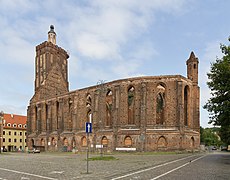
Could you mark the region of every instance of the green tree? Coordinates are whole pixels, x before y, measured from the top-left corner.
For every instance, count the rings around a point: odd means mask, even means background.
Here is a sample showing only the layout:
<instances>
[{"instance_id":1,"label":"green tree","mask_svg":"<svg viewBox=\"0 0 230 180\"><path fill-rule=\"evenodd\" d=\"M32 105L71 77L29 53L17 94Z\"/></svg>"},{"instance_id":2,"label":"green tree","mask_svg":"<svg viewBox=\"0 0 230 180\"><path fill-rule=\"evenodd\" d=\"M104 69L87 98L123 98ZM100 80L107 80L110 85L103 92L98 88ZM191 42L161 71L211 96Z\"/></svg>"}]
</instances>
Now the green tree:
<instances>
[{"instance_id":1,"label":"green tree","mask_svg":"<svg viewBox=\"0 0 230 180\"><path fill-rule=\"evenodd\" d=\"M215 125L220 126L220 134L221 138L225 143L230 144L230 45L226 45L220 44L220 48L223 54L223 58L217 58L215 62L211 64L211 68L209 73L207 73L207 74L209 81L207 84L211 91L212 96L204 106L204 108L208 110L210 114L210 119L209 123ZM230 36L228 40L230 41Z\"/></svg>"},{"instance_id":2,"label":"green tree","mask_svg":"<svg viewBox=\"0 0 230 180\"><path fill-rule=\"evenodd\" d=\"M200 142L203 143L204 143L204 128L200 126Z\"/></svg>"},{"instance_id":3,"label":"green tree","mask_svg":"<svg viewBox=\"0 0 230 180\"><path fill-rule=\"evenodd\" d=\"M201 143L205 144L207 146L213 145L215 146L219 146L223 143L219 140L218 132L219 133L218 129L214 128L205 128L205 129L201 127L201 131L200 133L201 137L200 140L201 138Z\"/></svg>"}]
</instances>

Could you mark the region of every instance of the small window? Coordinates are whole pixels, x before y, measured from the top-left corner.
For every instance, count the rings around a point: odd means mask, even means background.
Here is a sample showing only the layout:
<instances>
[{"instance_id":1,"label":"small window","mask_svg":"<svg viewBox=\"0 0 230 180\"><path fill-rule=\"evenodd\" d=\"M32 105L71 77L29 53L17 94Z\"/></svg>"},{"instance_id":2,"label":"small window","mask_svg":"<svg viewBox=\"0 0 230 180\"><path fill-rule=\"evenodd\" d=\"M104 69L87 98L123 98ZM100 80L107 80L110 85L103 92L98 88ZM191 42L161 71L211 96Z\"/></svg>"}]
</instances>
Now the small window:
<instances>
[{"instance_id":1,"label":"small window","mask_svg":"<svg viewBox=\"0 0 230 180\"><path fill-rule=\"evenodd\" d=\"M17 126L17 124L13 124L13 127L16 128Z\"/></svg>"},{"instance_id":2,"label":"small window","mask_svg":"<svg viewBox=\"0 0 230 180\"><path fill-rule=\"evenodd\" d=\"M17 134L17 132L14 132L15 137Z\"/></svg>"},{"instance_id":3,"label":"small window","mask_svg":"<svg viewBox=\"0 0 230 180\"><path fill-rule=\"evenodd\" d=\"M10 139L9 137L8 142L11 142L11 138Z\"/></svg>"},{"instance_id":4,"label":"small window","mask_svg":"<svg viewBox=\"0 0 230 180\"><path fill-rule=\"evenodd\" d=\"M196 64L194 64L194 69L196 69Z\"/></svg>"},{"instance_id":5,"label":"small window","mask_svg":"<svg viewBox=\"0 0 230 180\"><path fill-rule=\"evenodd\" d=\"M25 123L24 128L26 128L27 127Z\"/></svg>"},{"instance_id":6,"label":"small window","mask_svg":"<svg viewBox=\"0 0 230 180\"><path fill-rule=\"evenodd\" d=\"M20 139L20 142L22 142L22 139Z\"/></svg>"},{"instance_id":7,"label":"small window","mask_svg":"<svg viewBox=\"0 0 230 180\"><path fill-rule=\"evenodd\" d=\"M18 127L21 128L22 128L22 124L19 124Z\"/></svg>"},{"instance_id":8,"label":"small window","mask_svg":"<svg viewBox=\"0 0 230 180\"><path fill-rule=\"evenodd\" d=\"M16 137L14 140L15 144L17 141Z\"/></svg>"},{"instance_id":9,"label":"small window","mask_svg":"<svg viewBox=\"0 0 230 180\"><path fill-rule=\"evenodd\" d=\"M3 131L3 135L5 135L5 131Z\"/></svg>"},{"instance_id":10,"label":"small window","mask_svg":"<svg viewBox=\"0 0 230 180\"><path fill-rule=\"evenodd\" d=\"M7 126L10 127L11 127L11 123L7 123Z\"/></svg>"},{"instance_id":11,"label":"small window","mask_svg":"<svg viewBox=\"0 0 230 180\"><path fill-rule=\"evenodd\" d=\"M11 135L11 131L9 131L9 135Z\"/></svg>"},{"instance_id":12,"label":"small window","mask_svg":"<svg viewBox=\"0 0 230 180\"><path fill-rule=\"evenodd\" d=\"M3 138L3 142L5 142L5 138Z\"/></svg>"},{"instance_id":13,"label":"small window","mask_svg":"<svg viewBox=\"0 0 230 180\"><path fill-rule=\"evenodd\" d=\"M20 132L20 136L22 136L22 132Z\"/></svg>"}]
</instances>

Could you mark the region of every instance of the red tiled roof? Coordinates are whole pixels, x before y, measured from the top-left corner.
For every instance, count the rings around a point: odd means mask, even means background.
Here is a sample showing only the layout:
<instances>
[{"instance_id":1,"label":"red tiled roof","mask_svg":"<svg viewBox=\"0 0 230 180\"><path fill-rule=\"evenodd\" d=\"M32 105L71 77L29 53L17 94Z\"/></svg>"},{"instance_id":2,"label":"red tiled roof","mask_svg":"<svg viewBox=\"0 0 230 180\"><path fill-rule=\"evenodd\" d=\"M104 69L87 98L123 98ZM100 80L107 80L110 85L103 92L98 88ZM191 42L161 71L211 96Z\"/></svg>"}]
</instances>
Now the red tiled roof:
<instances>
[{"instance_id":1,"label":"red tiled roof","mask_svg":"<svg viewBox=\"0 0 230 180\"><path fill-rule=\"evenodd\" d=\"M26 125L27 117L27 116L18 115L12 114L4 114L4 118L3 119L5 120L5 124L4 128L9 129L13 129L11 128L18 129L27 129L23 126ZM11 127L8 127L7 124L10 123L11 125ZM18 126L20 123L22 125L21 128ZM15 127L13 127L13 124L16 124L17 126Z\"/></svg>"}]
</instances>

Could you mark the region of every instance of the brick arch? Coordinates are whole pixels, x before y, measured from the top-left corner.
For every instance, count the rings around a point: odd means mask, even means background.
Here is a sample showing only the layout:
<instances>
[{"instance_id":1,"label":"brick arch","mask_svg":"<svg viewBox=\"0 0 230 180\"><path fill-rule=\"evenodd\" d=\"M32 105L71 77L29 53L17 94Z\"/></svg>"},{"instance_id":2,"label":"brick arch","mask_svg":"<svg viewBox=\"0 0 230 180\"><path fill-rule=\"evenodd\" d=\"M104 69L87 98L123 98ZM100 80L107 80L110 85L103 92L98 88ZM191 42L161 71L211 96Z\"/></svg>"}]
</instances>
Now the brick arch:
<instances>
[{"instance_id":1,"label":"brick arch","mask_svg":"<svg viewBox=\"0 0 230 180\"><path fill-rule=\"evenodd\" d=\"M164 136L160 136L158 140L157 141L157 146L158 150L162 150L167 148L167 141L165 137Z\"/></svg>"},{"instance_id":2,"label":"brick arch","mask_svg":"<svg viewBox=\"0 0 230 180\"><path fill-rule=\"evenodd\" d=\"M165 93L167 89L167 84L163 82L158 82L156 85L156 90L158 86L161 86L165 88Z\"/></svg>"},{"instance_id":3,"label":"brick arch","mask_svg":"<svg viewBox=\"0 0 230 180\"><path fill-rule=\"evenodd\" d=\"M53 136L51 139L51 144L52 146L56 146L57 142L55 138Z\"/></svg>"},{"instance_id":4,"label":"brick arch","mask_svg":"<svg viewBox=\"0 0 230 180\"><path fill-rule=\"evenodd\" d=\"M132 138L130 136L126 136L124 139L124 146L129 147L133 146L132 145Z\"/></svg>"},{"instance_id":5,"label":"brick arch","mask_svg":"<svg viewBox=\"0 0 230 180\"><path fill-rule=\"evenodd\" d=\"M107 147L108 146L108 142L109 142L107 137L105 136L103 136L101 140L101 145L102 143L103 147Z\"/></svg>"}]
</instances>

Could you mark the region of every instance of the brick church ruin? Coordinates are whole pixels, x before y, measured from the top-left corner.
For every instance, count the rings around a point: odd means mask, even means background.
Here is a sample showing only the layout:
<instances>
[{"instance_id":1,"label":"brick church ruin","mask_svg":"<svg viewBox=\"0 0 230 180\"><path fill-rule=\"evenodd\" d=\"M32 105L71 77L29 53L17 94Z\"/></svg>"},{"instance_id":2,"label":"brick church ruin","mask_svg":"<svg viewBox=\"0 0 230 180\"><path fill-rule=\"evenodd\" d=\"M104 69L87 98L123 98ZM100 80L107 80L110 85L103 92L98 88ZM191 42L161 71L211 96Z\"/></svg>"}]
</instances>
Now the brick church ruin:
<instances>
[{"instance_id":1,"label":"brick church ruin","mask_svg":"<svg viewBox=\"0 0 230 180\"><path fill-rule=\"evenodd\" d=\"M48 34L48 40L36 46L35 69L35 91L27 110L27 142L29 149L35 147L45 151L70 151L75 148L79 151L85 151L87 148L87 139L85 127L85 122L92 122L92 132L89 136L89 146L91 151L98 151L102 146L104 151L129 150L144 151L156 151L189 150L198 149L200 144L199 101L198 70L198 59L192 51L189 58L186 62L187 68L187 78L180 75L148 76L116 80L98 85L72 91L69 91L68 74L68 60L69 56L67 52L56 44L56 34L54 30L54 26L51 25Z\"/></svg>"}]
</instances>

